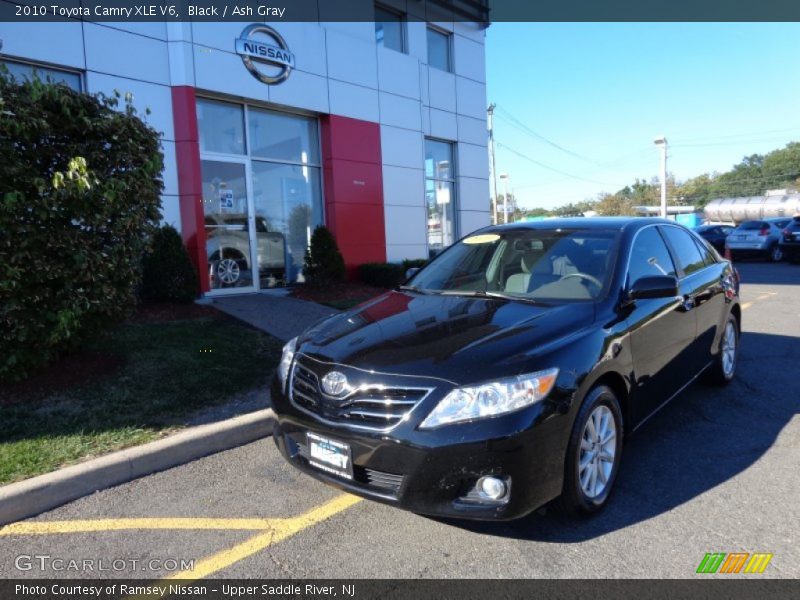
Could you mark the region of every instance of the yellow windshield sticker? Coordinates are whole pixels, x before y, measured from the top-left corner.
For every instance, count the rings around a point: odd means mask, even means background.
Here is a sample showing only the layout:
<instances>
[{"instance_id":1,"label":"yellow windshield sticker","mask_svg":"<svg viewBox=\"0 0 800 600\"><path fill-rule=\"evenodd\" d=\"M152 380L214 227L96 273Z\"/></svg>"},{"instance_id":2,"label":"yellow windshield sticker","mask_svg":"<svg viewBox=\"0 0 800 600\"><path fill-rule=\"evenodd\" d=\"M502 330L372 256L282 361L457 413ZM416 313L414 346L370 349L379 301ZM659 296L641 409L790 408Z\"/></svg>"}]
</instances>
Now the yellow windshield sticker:
<instances>
[{"instance_id":1,"label":"yellow windshield sticker","mask_svg":"<svg viewBox=\"0 0 800 600\"><path fill-rule=\"evenodd\" d=\"M482 234L469 237L464 239L462 243L469 244L482 244L493 243L501 237L497 234Z\"/></svg>"}]
</instances>

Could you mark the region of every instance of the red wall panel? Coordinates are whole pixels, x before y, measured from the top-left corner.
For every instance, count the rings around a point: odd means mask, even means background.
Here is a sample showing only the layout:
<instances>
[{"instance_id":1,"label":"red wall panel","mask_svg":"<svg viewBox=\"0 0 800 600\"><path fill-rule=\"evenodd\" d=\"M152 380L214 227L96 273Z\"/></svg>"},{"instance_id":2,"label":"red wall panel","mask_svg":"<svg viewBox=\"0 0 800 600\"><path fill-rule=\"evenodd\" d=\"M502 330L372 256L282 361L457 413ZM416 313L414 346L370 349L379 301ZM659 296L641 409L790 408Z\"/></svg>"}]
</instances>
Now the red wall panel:
<instances>
[{"instance_id":1,"label":"red wall panel","mask_svg":"<svg viewBox=\"0 0 800 600\"><path fill-rule=\"evenodd\" d=\"M386 258L381 152L380 147L380 126L375 123L333 115L327 115L321 119L321 128L326 216L326 223L336 238L345 260L349 278L355 279L357 266L366 262L384 262Z\"/></svg>"},{"instance_id":2,"label":"red wall panel","mask_svg":"<svg viewBox=\"0 0 800 600\"><path fill-rule=\"evenodd\" d=\"M202 201L202 187L195 91L192 86L176 86L171 89L176 146L176 157L178 176L178 186L182 236L192 261L198 271L202 293L210 289L206 250L206 239Z\"/></svg>"}]
</instances>

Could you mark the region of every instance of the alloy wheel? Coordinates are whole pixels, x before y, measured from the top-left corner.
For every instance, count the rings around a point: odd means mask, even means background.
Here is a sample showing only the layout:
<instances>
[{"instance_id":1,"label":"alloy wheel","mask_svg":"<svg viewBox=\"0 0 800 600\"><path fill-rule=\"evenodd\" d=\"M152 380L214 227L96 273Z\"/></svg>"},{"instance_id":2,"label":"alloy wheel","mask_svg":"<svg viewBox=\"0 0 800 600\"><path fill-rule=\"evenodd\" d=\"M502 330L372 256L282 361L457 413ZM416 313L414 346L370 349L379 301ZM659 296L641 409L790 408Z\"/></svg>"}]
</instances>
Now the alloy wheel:
<instances>
[{"instance_id":1,"label":"alloy wheel","mask_svg":"<svg viewBox=\"0 0 800 600\"><path fill-rule=\"evenodd\" d=\"M593 410L586 422L581 438L578 472L581 489L588 499L598 498L605 490L611 478L614 469L617 443L616 438L616 422L613 414L607 406L600 404Z\"/></svg>"},{"instance_id":2,"label":"alloy wheel","mask_svg":"<svg viewBox=\"0 0 800 600\"><path fill-rule=\"evenodd\" d=\"M724 375L728 378L732 377L735 368L736 358L736 347L737 341L735 324L730 320L726 325L722 340L721 350L722 366Z\"/></svg>"},{"instance_id":3,"label":"alloy wheel","mask_svg":"<svg viewBox=\"0 0 800 600\"><path fill-rule=\"evenodd\" d=\"M224 259L219 262L217 266L217 274L220 281L229 285L235 283L240 278L240 268L236 260L228 258L230 259Z\"/></svg>"}]
</instances>

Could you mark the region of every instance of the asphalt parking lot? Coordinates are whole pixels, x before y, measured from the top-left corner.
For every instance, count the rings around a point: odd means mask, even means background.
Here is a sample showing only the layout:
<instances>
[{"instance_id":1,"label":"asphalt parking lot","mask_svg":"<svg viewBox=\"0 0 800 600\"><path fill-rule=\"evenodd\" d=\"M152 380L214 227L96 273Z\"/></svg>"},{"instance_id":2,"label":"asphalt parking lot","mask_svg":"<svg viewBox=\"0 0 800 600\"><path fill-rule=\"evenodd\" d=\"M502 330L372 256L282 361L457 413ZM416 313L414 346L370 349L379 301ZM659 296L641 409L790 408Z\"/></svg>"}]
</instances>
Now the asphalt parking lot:
<instances>
[{"instance_id":1,"label":"asphalt parking lot","mask_svg":"<svg viewBox=\"0 0 800 600\"><path fill-rule=\"evenodd\" d=\"M317 578L587 577L692 578L705 552L768 552L774 555L762 577L800 578L800 416L800 265L755 263L736 263L742 275L743 333L738 378L725 390L695 384L627 440L615 496L605 512L592 519L572 520L544 510L510 524L475 524L435 520L344 495L295 471L282 460L270 438L106 490L0 531L0 577L210 577ZM70 568L69 560L92 561L94 570ZM181 571L180 561L194 561L192 573Z\"/></svg>"}]
</instances>

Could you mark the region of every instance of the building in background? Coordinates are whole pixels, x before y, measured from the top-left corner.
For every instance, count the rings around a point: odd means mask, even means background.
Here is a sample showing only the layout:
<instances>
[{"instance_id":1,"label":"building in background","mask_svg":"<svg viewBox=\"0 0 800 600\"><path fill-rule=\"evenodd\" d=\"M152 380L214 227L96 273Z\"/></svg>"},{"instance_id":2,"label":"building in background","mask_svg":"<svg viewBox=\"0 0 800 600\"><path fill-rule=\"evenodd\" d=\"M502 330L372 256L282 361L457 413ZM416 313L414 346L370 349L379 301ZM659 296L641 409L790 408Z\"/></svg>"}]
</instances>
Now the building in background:
<instances>
[{"instance_id":1,"label":"building in background","mask_svg":"<svg viewBox=\"0 0 800 600\"><path fill-rule=\"evenodd\" d=\"M347 23L97 23L85 22L0 24L1 61L20 78L37 71L88 93L131 93L141 115L162 133L165 162L162 208L164 221L179 229L200 275L204 294L244 293L302 279L302 261L313 227L323 223L333 231L351 273L359 263L430 257L466 233L490 223L487 151L484 25L470 22L421 22L376 5L377 22Z\"/></svg>"}]
</instances>

